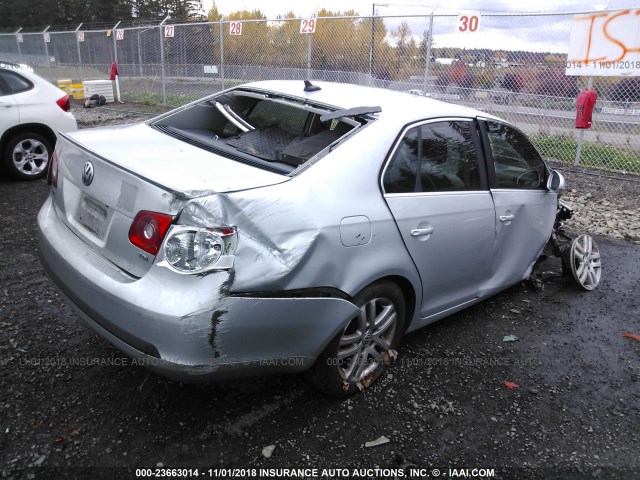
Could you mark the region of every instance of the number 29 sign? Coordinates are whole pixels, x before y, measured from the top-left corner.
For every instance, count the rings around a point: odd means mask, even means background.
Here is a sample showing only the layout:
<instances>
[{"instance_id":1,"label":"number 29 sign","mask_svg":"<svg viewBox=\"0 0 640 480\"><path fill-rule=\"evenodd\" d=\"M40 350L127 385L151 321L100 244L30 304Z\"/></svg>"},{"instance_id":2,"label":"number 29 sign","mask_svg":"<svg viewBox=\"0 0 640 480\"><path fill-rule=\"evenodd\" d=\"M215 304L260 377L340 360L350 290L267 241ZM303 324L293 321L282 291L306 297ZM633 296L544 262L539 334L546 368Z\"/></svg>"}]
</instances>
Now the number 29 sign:
<instances>
[{"instance_id":1,"label":"number 29 sign","mask_svg":"<svg viewBox=\"0 0 640 480\"><path fill-rule=\"evenodd\" d=\"M315 18L310 18L308 19L302 19L300 25L300 33L303 34L311 34L315 32L316 27L316 23L317 23Z\"/></svg>"}]
</instances>

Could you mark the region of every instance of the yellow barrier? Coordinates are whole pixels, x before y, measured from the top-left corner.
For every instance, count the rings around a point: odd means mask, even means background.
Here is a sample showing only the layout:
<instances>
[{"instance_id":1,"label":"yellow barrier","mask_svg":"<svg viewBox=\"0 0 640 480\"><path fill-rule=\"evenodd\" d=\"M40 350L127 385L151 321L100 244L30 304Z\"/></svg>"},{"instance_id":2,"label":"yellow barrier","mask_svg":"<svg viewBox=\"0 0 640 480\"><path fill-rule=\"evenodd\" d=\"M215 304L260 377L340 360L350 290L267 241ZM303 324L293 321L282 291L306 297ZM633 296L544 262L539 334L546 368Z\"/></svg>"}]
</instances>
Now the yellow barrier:
<instances>
[{"instance_id":1,"label":"yellow barrier","mask_svg":"<svg viewBox=\"0 0 640 480\"><path fill-rule=\"evenodd\" d=\"M72 80L70 79L62 79L57 81L58 87L70 96L72 93Z\"/></svg>"},{"instance_id":2,"label":"yellow barrier","mask_svg":"<svg viewBox=\"0 0 640 480\"><path fill-rule=\"evenodd\" d=\"M74 99L79 100L83 100L84 98L84 87L83 83L73 83L71 86L71 94Z\"/></svg>"}]
</instances>

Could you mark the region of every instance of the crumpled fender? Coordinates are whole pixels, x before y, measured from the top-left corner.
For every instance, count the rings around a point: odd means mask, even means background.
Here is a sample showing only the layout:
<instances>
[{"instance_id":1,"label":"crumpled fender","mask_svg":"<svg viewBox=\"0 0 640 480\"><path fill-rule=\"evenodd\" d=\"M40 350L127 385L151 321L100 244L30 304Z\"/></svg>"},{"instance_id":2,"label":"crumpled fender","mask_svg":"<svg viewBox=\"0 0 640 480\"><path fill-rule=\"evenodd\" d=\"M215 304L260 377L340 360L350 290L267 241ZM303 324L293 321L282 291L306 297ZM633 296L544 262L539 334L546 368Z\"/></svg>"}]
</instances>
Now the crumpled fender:
<instances>
[{"instance_id":1,"label":"crumpled fender","mask_svg":"<svg viewBox=\"0 0 640 480\"><path fill-rule=\"evenodd\" d=\"M258 284L260 289L273 288L281 288L284 283L283 279L293 271L308 255L319 235L318 227L314 224L311 217L303 212L296 206L297 196L293 188L285 187L286 195L281 191L270 195L270 188L261 188L239 192L214 194L194 199L186 203L177 223L202 227L223 226L236 226L238 233L238 245L235 253L233 291L247 291Z\"/></svg>"}]
</instances>

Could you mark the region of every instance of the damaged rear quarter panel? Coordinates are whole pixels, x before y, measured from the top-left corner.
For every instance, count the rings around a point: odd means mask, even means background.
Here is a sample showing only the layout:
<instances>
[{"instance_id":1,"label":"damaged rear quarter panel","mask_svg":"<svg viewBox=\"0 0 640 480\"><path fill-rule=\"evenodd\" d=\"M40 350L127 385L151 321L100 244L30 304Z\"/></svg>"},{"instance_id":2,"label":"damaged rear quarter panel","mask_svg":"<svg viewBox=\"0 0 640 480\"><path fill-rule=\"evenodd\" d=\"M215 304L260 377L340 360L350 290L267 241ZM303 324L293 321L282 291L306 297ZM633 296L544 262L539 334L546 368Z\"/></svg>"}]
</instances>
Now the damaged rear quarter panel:
<instances>
[{"instance_id":1,"label":"damaged rear quarter panel","mask_svg":"<svg viewBox=\"0 0 640 480\"><path fill-rule=\"evenodd\" d=\"M239 234L233 269L235 276L230 292L274 291L322 287L336 288L352 296L369 284L381 278L393 275L405 277L414 287L415 292L421 292L419 276L399 234L396 224L380 192L379 177L381 165L392 140L381 146L379 139L390 137L377 129L375 123L356 135L357 142L351 139L300 174L283 183L244 191L214 194L192 200L186 204L179 219L180 224L203 226L235 225ZM340 236L341 220L353 217L366 220L363 230L371 229L371 240L365 244L345 246Z\"/></svg>"},{"instance_id":2,"label":"damaged rear quarter panel","mask_svg":"<svg viewBox=\"0 0 640 480\"><path fill-rule=\"evenodd\" d=\"M284 289L284 279L307 257L319 234L318 228L309 216L299 210L296 204L301 205L291 182L271 188L261 188L228 194L222 193L199 198L188 203L180 216L179 223L200 226L236 226L238 233L238 244L235 254L232 290L248 291L252 289Z\"/></svg>"}]
</instances>

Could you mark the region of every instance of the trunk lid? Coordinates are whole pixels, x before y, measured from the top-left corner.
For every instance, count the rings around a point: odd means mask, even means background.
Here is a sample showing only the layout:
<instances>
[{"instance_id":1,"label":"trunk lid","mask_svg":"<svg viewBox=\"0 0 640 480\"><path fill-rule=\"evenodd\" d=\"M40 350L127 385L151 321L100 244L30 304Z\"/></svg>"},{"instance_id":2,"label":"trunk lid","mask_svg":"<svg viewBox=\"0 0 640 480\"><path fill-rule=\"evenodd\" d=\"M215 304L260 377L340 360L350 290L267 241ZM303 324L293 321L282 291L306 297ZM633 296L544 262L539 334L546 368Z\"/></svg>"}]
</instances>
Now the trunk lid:
<instances>
[{"instance_id":1,"label":"trunk lid","mask_svg":"<svg viewBox=\"0 0 640 480\"><path fill-rule=\"evenodd\" d=\"M195 147L157 131L145 124L138 125L87 130L61 135L56 148L58 160L58 178L54 198L54 204L59 217L81 239L117 267L135 277L142 277L153 263L154 257L131 243L127 237L133 219L139 211L145 210L176 216L188 199L205 195L255 188L287 181L288 177L236 162Z\"/></svg>"}]
</instances>

